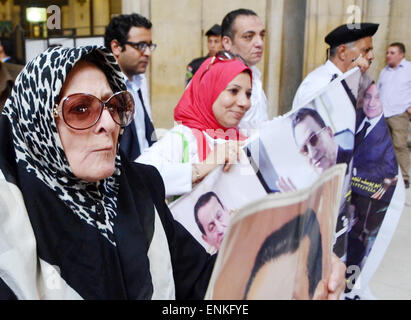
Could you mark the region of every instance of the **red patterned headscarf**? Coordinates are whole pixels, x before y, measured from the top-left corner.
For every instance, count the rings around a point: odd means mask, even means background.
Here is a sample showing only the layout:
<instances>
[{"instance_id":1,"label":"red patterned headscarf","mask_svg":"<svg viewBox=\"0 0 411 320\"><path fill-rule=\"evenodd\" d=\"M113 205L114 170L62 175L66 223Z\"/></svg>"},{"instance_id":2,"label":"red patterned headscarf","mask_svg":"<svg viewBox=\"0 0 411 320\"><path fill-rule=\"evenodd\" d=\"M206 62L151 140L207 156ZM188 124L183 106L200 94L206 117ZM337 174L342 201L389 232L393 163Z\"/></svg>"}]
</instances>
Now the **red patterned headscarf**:
<instances>
[{"instance_id":1,"label":"red patterned headscarf","mask_svg":"<svg viewBox=\"0 0 411 320\"><path fill-rule=\"evenodd\" d=\"M251 70L244 63L237 59L227 60L220 60L217 58L211 57L204 61L194 76L177 105L174 111L174 120L192 129L193 133L196 137L198 146L199 160L203 161L207 156L210 151L203 132L207 132L212 138L222 138L228 140L243 140L247 138L240 134L237 128L226 128L219 124L213 113L212 106L220 94L236 76L248 69L251 77Z\"/></svg>"}]
</instances>

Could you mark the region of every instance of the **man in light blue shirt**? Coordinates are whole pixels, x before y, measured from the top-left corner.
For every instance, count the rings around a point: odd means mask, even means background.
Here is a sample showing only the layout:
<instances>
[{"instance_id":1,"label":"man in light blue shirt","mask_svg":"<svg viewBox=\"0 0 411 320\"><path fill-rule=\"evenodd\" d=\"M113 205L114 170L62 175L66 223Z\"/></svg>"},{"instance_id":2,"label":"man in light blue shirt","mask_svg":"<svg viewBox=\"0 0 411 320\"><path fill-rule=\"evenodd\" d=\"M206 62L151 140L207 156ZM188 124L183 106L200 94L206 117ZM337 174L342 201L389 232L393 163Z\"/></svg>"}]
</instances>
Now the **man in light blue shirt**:
<instances>
[{"instance_id":1,"label":"man in light blue shirt","mask_svg":"<svg viewBox=\"0 0 411 320\"><path fill-rule=\"evenodd\" d=\"M135 103L135 111L134 120L129 126L125 128L120 143L120 148L125 154L129 161L134 161L144 150L152 145L156 140L154 132L154 128L151 118L151 111L148 96L146 79L144 74L150 61L152 52L157 47L152 42L151 28L152 26L151 22L143 16L134 13L129 15L121 15L113 18L106 29L105 36L105 46L111 50L118 63L123 74L127 86L127 90L133 95Z\"/></svg>"},{"instance_id":2,"label":"man in light blue shirt","mask_svg":"<svg viewBox=\"0 0 411 320\"><path fill-rule=\"evenodd\" d=\"M411 107L411 63L405 59L405 46L401 43L392 43L387 50L386 58L387 66L381 72L379 79L378 86L385 116L391 135L397 159L400 165L405 185L408 189L409 185L409 179L408 170L409 164L408 139L409 116L406 110Z\"/></svg>"}]
</instances>

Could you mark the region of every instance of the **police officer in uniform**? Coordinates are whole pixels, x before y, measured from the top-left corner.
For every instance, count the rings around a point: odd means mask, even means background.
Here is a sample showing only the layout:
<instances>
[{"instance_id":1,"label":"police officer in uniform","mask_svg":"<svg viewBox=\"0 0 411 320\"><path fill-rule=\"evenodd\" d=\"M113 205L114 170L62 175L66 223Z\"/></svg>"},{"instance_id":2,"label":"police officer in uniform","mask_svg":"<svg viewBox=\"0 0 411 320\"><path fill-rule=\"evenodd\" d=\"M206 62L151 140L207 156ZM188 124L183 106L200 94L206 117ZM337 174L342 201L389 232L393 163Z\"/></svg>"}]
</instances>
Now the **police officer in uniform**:
<instances>
[{"instance_id":1,"label":"police officer in uniform","mask_svg":"<svg viewBox=\"0 0 411 320\"><path fill-rule=\"evenodd\" d=\"M204 61L208 58L215 55L218 51L222 50L221 33L221 25L216 24L210 28L206 33L208 40L207 44L209 53L204 57L200 57L193 60L188 64L186 74L186 84L188 84L195 73Z\"/></svg>"},{"instance_id":2,"label":"police officer in uniform","mask_svg":"<svg viewBox=\"0 0 411 320\"><path fill-rule=\"evenodd\" d=\"M351 69L358 66L364 74L367 71L375 57L373 51L373 43L372 38L378 29L379 25L372 23L361 23L357 25L345 24L338 27L329 33L325 38L325 42L330 46L329 53L329 58L325 64L312 71L304 80L299 87L294 98L293 105L293 110L303 107L305 102L334 79Z\"/></svg>"}]
</instances>

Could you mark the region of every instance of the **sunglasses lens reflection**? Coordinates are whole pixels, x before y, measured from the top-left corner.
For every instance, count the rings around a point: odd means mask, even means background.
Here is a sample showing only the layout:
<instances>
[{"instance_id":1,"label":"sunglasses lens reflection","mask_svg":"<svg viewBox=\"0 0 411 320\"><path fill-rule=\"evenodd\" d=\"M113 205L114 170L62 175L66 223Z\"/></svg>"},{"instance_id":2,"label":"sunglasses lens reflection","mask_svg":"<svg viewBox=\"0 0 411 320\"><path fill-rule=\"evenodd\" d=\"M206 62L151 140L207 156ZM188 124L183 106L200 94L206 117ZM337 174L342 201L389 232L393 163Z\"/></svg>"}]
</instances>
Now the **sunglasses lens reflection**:
<instances>
[{"instance_id":1,"label":"sunglasses lens reflection","mask_svg":"<svg viewBox=\"0 0 411 320\"><path fill-rule=\"evenodd\" d=\"M65 99L63 103L63 118L67 125L75 129L81 130L89 128L96 124L100 117L104 107L104 103L97 98L91 95L79 93L70 96ZM122 127L127 126L132 120L134 112L134 104L133 99L130 93L123 91L123 92L113 95L105 104L115 122Z\"/></svg>"},{"instance_id":2,"label":"sunglasses lens reflection","mask_svg":"<svg viewBox=\"0 0 411 320\"><path fill-rule=\"evenodd\" d=\"M114 121L121 126L124 127L126 126L132 121L134 113L134 104L132 96L127 92L123 92L123 93L112 96L106 104L112 116Z\"/></svg>"},{"instance_id":3,"label":"sunglasses lens reflection","mask_svg":"<svg viewBox=\"0 0 411 320\"><path fill-rule=\"evenodd\" d=\"M310 146L315 148L319 140L319 136L318 138L319 133L315 133L308 139L308 143L304 144L301 149L300 152L301 154L306 155L308 154L308 144L312 145Z\"/></svg>"},{"instance_id":4,"label":"sunglasses lens reflection","mask_svg":"<svg viewBox=\"0 0 411 320\"><path fill-rule=\"evenodd\" d=\"M75 129L82 129L90 127L98 120L100 114L101 108L100 101L96 98L92 96L83 94L77 94L69 96L64 102L63 105L63 117L66 123L71 127Z\"/></svg>"}]
</instances>

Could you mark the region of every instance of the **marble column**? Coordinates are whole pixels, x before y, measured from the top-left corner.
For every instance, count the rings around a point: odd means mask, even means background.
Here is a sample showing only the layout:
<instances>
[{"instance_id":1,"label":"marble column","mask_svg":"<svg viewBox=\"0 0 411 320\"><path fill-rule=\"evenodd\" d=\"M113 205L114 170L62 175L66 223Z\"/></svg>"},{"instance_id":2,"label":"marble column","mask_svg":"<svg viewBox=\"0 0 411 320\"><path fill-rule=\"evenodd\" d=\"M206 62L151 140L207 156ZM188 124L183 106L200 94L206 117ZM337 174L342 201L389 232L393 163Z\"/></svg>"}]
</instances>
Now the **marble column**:
<instances>
[{"instance_id":1,"label":"marble column","mask_svg":"<svg viewBox=\"0 0 411 320\"><path fill-rule=\"evenodd\" d=\"M294 96L297 89L302 80L302 70L303 64L305 16L306 12L305 2L301 2L300 0L288 0L284 2L284 9L282 13L283 20L282 37L282 47L280 42L278 45L282 48L281 65L281 76L279 80L281 84L279 92L278 114L283 114L291 110Z\"/></svg>"},{"instance_id":2,"label":"marble column","mask_svg":"<svg viewBox=\"0 0 411 320\"><path fill-rule=\"evenodd\" d=\"M266 28L267 30L265 44L265 68L268 72L263 73L265 74L263 83L268 102L268 111L270 119L280 114L281 110L279 109L281 81L281 69L283 34L283 18L284 4L285 0L267 0L266 21Z\"/></svg>"},{"instance_id":3,"label":"marble column","mask_svg":"<svg viewBox=\"0 0 411 320\"><path fill-rule=\"evenodd\" d=\"M367 0L364 6L363 21L366 22L380 23L379 29L373 38L373 42L375 59L371 67L368 72L371 77L376 81L378 81L378 77L381 70L385 65L386 48L390 32L390 30L395 22L390 18L393 2L397 2L397 0L394 1L390 0Z\"/></svg>"}]
</instances>

